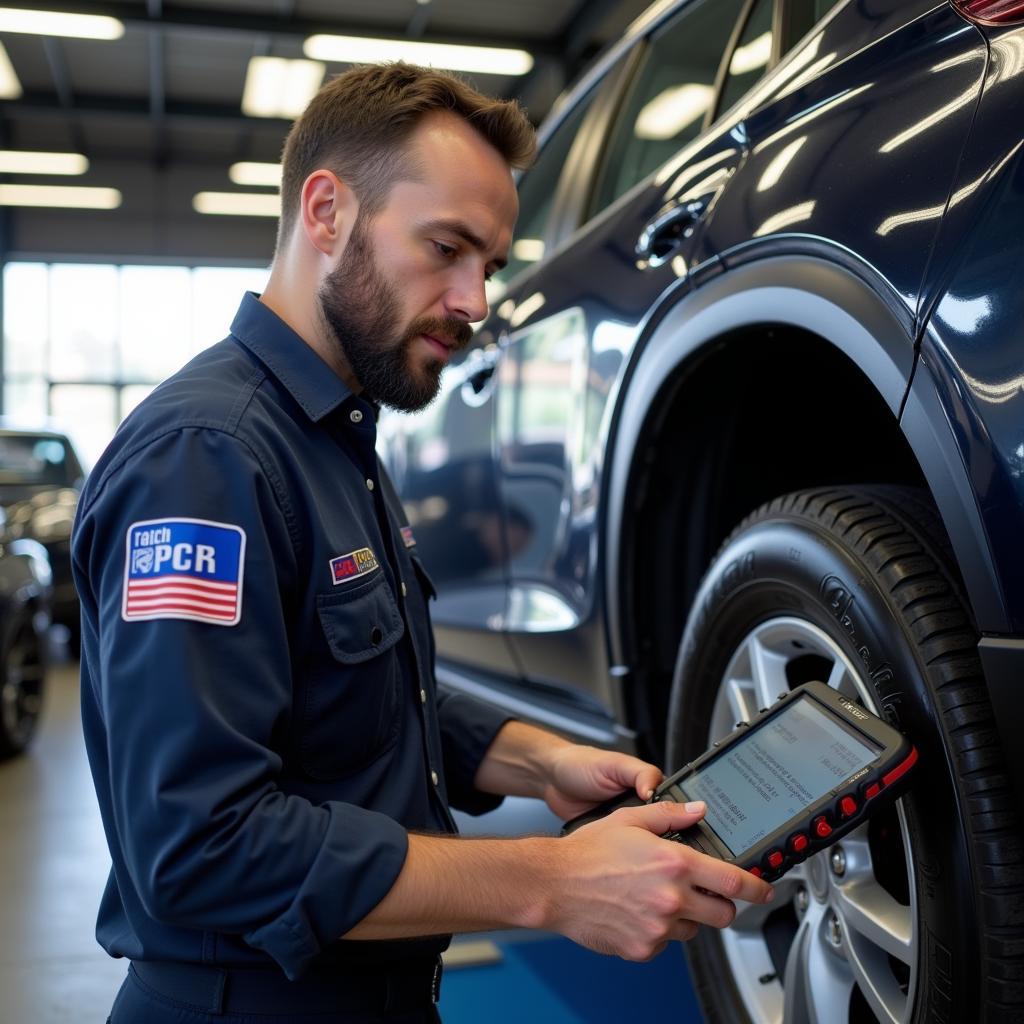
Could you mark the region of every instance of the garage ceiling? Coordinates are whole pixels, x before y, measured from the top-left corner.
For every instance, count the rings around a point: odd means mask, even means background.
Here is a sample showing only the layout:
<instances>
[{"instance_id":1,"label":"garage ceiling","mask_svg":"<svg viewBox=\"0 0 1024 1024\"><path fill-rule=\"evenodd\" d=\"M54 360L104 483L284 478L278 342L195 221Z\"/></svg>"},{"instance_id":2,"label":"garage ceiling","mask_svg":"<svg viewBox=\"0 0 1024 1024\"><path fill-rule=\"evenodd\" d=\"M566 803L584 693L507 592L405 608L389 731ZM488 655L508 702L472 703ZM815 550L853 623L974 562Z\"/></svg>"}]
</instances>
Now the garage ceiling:
<instances>
[{"instance_id":1,"label":"garage ceiling","mask_svg":"<svg viewBox=\"0 0 1024 1024\"><path fill-rule=\"evenodd\" d=\"M82 3L11 2L18 8L109 15L125 23L124 36L111 42L0 32L0 37L23 89L21 98L0 102L0 149L82 152L91 161L88 173L74 179L2 174L0 182L98 185L120 189L123 205L108 212L7 207L2 209L3 249L8 257L136 259L266 264L272 251L274 223L268 218L205 216L193 212L191 199L199 190L244 191L228 180L228 166L239 161L277 161L289 121L244 116L240 108L248 63L253 56L301 58L304 39L318 33L505 46L529 51L535 67L524 77L472 74L465 76L485 92L519 99L538 123L563 87L648 5L649 0L339 0L195 0L187 5L159 1ZM328 63L328 78L347 66Z\"/></svg>"}]
</instances>

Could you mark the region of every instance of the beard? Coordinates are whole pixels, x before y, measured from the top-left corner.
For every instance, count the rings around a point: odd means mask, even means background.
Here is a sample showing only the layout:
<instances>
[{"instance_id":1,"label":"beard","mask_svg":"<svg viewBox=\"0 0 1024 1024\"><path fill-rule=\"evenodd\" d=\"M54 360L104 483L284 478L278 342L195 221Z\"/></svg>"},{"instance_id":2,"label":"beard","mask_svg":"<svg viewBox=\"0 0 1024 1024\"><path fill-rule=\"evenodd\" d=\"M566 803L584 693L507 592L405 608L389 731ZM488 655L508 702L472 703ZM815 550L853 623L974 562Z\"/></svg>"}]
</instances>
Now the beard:
<instances>
[{"instance_id":1,"label":"beard","mask_svg":"<svg viewBox=\"0 0 1024 1024\"><path fill-rule=\"evenodd\" d=\"M332 339L368 399L397 410L411 412L425 408L438 395L444 360L428 359L418 371L412 359L412 347L419 335L427 334L454 342L454 350L465 348L473 334L467 322L454 317L423 317L415 319L402 331L398 289L379 271L374 250L362 217L357 218L340 264L325 279L318 293L320 309Z\"/></svg>"}]
</instances>

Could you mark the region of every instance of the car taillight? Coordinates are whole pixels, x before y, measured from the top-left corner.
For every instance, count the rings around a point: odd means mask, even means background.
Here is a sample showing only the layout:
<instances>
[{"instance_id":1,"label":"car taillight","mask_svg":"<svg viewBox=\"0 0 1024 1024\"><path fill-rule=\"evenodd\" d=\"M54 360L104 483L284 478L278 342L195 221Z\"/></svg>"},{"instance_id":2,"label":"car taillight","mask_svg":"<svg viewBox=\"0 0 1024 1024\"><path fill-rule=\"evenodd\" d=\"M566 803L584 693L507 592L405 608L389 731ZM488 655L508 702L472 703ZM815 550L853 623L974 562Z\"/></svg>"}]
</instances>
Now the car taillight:
<instances>
[{"instance_id":1,"label":"car taillight","mask_svg":"<svg viewBox=\"0 0 1024 1024\"><path fill-rule=\"evenodd\" d=\"M953 6L966 17L973 21L990 25L1004 25L1024 22L1024 0L952 0Z\"/></svg>"}]
</instances>

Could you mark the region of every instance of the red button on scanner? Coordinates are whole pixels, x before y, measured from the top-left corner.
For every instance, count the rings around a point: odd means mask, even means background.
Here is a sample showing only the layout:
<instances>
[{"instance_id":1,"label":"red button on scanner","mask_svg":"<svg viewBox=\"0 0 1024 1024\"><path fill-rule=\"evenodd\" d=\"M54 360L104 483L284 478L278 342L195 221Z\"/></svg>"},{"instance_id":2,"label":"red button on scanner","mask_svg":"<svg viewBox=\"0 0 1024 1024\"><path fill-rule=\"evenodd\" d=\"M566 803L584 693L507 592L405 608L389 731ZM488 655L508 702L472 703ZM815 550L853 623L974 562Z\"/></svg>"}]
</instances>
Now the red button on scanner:
<instances>
[{"instance_id":1,"label":"red button on scanner","mask_svg":"<svg viewBox=\"0 0 1024 1024\"><path fill-rule=\"evenodd\" d=\"M776 850L769 853L767 859L769 866L774 869L779 867L783 864L784 857L783 852Z\"/></svg>"},{"instance_id":2,"label":"red button on scanner","mask_svg":"<svg viewBox=\"0 0 1024 1024\"><path fill-rule=\"evenodd\" d=\"M839 812L842 817L848 818L854 815L858 808L856 800L851 796L847 795L842 798L839 803Z\"/></svg>"},{"instance_id":3,"label":"red button on scanner","mask_svg":"<svg viewBox=\"0 0 1024 1024\"><path fill-rule=\"evenodd\" d=\"M881 790L881 785L877 783L874 783L865 788L865 799L869 800L875 797Z\"/></svg>"},{"instance_id":4,"label":"red button on scanner","mask_svg":"<svg viewBox=\"0 0 1024 1024\"><path fill-rule=\"evenodd\" d=\"M832 829L827 820L824 816L820 816L814 820L813 825L815 835L822 839L826 838L831 834Z\"/></svg>"},{"instance_id":5,"label":"red button on scanner","mask_svg":"<svg viewBox=\"0 0 1024 1024\"><path fill-rule=\"evenodd\" d=\"M799 833L792 837L790 841L790 848L795 853L800 853L808 847L809 843L809 839L805 834Z\"/></svg>"},{"instance_id":6,"label":"red button on scanner","mask_svg":"<svg viewBox=\"0 0 1024 1024\"><path fill-rule=\"evenodd\" d=\"M762 877L763 873L758 866L753 866L748 869L751 874L758 878Z\"/></svg>"}]
</instances>

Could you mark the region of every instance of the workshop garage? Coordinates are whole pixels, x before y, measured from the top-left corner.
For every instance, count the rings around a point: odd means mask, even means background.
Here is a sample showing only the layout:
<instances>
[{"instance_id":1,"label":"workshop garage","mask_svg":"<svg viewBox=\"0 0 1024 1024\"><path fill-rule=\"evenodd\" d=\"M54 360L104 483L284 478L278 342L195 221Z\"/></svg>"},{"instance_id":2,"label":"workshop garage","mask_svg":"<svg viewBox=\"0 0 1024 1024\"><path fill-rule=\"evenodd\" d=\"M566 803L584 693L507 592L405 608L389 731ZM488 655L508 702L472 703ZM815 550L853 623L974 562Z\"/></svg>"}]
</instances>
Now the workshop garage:
<instances>
[{"instance_id":1,"label":"workshop garage","mask_svg":"<svg viewBox=\"0 0 1024 1024\"><path fill-rule=\"evenodd\" d=\"M376 0L77 0L0 6L0 823L0 1021L23 1022L303 1021L612 1022L654 1013L685 1024L1010 1024L1024 1019L1024 700L1024 580L1018 547L1024 518L1022 79L1022 0Z\"/></svg>"}]
</instances>

